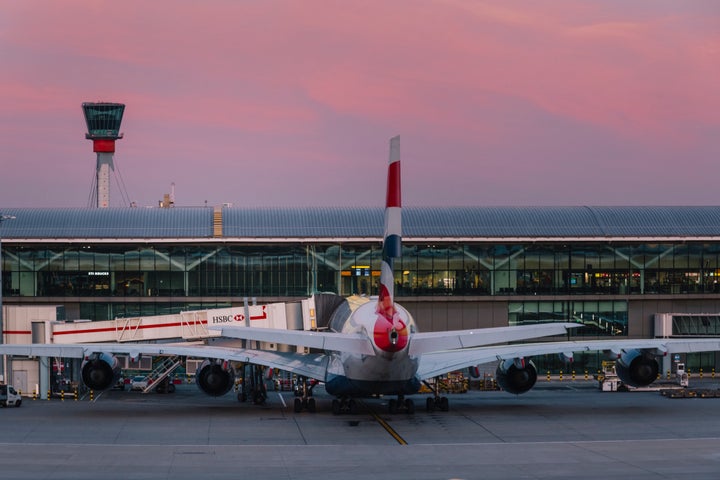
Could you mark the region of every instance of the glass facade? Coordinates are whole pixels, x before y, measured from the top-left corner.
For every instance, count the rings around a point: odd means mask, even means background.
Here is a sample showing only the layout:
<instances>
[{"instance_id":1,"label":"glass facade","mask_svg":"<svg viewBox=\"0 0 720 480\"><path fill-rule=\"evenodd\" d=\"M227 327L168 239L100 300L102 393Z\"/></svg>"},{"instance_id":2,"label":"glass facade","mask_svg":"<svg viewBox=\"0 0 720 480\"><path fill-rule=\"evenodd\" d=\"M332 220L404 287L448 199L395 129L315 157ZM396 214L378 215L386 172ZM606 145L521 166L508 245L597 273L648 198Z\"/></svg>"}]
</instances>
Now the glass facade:
<instances>
[{"instance_id":1,"label":"glass facade","mask_svg":"<svg viewBox=\"0 0 720 480\"><path fill-rule=\"evenodd\" d=\"M672 317L672 336L679 336L702 337L705 336L720 336L720 315L700 314L674 314Z\"/></svg>"},{"instance_id":2,"label":"glass facade","mask_svg":"<svg viewBox=\"0 0 720 480\"><path fill-rule=\"evenodd\" d=\"M627 300L579 301L569 299L554 301L537 301L509 302L509 325L524 325L536 323L559 322L570 322L583 324L583 328L576 330L572 335L609 337L614 336L628 336L628 315Z\"/></svg>"},{"instance_id":3,"label":"glass facade","mask_svg":"<svg viewBox=\"0 0 720 480\"><path fill-rule=\"evenodd\" d=\"M245 296L264 302L306 297L318 292L377 295L381 258L381 243L313 243L289 242L280 244L126 243L29 244L4 240L2 246L2 293L8 303L14 298L57 299L57 304L77 304L72 317L96 320L176 313L180 311L227 307ZM629 304L635 299L646 299L665 294L679 299L684 295L706 295L719 294L720 243L683 242L653 243L599 243L577 242L518 243L456 242L425 244L406 240L395 270L396 294L401 297L431 297L468 296L501 298L507 302L508 324L519 325L550 321L570 321L584 324L585 328L573 330L572 335L605 337L628 336ZM679 316L673 319L674 334L719 335L718 317L699 318ZM576 355L573 369L596 371L604 357L596 352ZM688 367L711 369L716 363L717 353L687 354ZM569 369L559 358L549 356L534 359L540 371Z\"/></svg>"},{"instance_id":4,"label":"glass facade","mask_svg":"<svg viewBox=\"0 0 720 480\"><path fill-rule=\"evenodd\" d=\"M186 307L191 297L256 297L275 298L304 297L316 292L333 292L342 295L377 293L381 256L380 243L308 244L160 244L153 245L123 244L55 244L47 245L15 244L7 240L3 245L3 295L9 297L78 297L88 304L95 299L113 297L113 304L125 303L126 307L114 307L113 316L124 316L150 307L129 307L143 297L155 297L164 304L148 314ZM719 293L720 243L623 244L617 243L554 243L502 244L476 243L419 244L406 241L403 246L403 256L396 261L396 287L398 296L495 295L525 297L521 303L510 300L510 318L512 323L528 323L548 315L566 319L570 316L594 326L595 334L622 335L627 331L627 303L622 301L590 302L557 301L530 302L528 296L559 296L567 299L579 294L634 295ZM105 319L103 300L86 318Z\"/></svg>"}]
</instances>

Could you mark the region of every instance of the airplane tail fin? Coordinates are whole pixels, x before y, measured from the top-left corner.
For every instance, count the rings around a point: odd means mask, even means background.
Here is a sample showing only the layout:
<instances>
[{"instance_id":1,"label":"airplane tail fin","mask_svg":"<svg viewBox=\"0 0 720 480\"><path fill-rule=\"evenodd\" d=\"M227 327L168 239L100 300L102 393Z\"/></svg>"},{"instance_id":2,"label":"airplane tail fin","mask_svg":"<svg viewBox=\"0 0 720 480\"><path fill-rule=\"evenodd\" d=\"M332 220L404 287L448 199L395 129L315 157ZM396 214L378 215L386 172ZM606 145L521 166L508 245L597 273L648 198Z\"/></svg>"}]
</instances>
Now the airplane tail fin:
<instances>
[{"instance_id":1,"label":"airplane tail fin","mask_svg":"<svg viewBox=\"0 0 720 480\"><path fill-rule=\"evenodd\" d=\"M391 320L395 311L394 304L394 282L393 267L394 259L401 256L401 179L400 156L400 137L396 136L390 139L390 148L387 183L385 218L379 297L378 302L378 311Z\"/></svg>"}]
</instances>

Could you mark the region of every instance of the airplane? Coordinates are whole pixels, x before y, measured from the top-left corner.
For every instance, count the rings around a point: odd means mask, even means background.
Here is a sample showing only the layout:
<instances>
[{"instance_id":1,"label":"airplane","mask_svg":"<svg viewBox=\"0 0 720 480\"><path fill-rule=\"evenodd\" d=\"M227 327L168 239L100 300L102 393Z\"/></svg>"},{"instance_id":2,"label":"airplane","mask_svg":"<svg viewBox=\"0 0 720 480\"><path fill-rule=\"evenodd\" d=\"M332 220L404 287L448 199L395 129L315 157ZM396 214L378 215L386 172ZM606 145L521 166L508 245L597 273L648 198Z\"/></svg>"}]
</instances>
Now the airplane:
<instances>
[{"instance_id":1,"label":"airplane","mask_svg":"<svg viewBox=\"0 0 720 480\"><path fill-rule=\"evenodd\" d=\"M647 386L657 379L660 368L656 357L682 352L720 351L720 339L707 338L677 339L668 338L556 341L529 343L510 343L566 334L581 325L570 322L552 322L526 325L451 331L419 332L411 313L395 301L393 268L395 259L401 256L401 189L400 136L395 136L390 142L379 293L376 297L353 297L345 299L332 313L328 331L302 331L226 325L210 328L220 335L201 344L98 343L76 344L1 344L0 354L49 357L82 358L81 375L83 383L92 390L100 391L112 388L121 373L116 354L124 354L136 359L139 355L175 355L205 359L196 372L196 385L209 396L223 396L233 388L237 373L233 362L281 370L297 375L302 381L294 406L295 411L315 411L316 405L308 382L323 382L327 393L335 397L332 403L333 414L358 412L357 398L380 395L396 396L387 402L390 413L415 411L414 400L406 396L418 393L423 383L447 373L497 361L495 380L503 390L512 394L522 394L532 389L537 379L537 370L530 357L556 353L570 362L574 352L601 351L616 360L616 371L622 383L634 387ZM268 342L308 348L310 352L281 352L251 348L249 342ZM448 411L450 402L435 389L426 399L426 410Z\"/></svg>"}]
</instances>

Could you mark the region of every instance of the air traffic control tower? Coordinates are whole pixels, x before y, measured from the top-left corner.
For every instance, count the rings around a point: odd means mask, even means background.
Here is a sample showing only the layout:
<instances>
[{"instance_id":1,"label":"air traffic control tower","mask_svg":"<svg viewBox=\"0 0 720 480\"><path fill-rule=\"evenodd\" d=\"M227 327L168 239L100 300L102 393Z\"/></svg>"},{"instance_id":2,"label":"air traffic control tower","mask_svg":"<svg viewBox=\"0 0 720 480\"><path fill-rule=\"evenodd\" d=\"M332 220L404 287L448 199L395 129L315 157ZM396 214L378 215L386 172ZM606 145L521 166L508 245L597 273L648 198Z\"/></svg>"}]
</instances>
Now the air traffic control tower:
<instances>
[{"instance_id":1,"label":"air traffic control tower","mask_svg":"<svg viewBox=\"0 0 720 480\"><path fill-rule=\"evenodd\" d=\"M109 175L111 167L114 171L113 156L115 149L115 140L120 139L123 135L119 133L125 105L118 103L83 103L82 106L88 130L85 138L93 140L93 151L97 153L97 165L96 169L97 179L97 208L105 208L109 207L110 185Z\"/></svg>"}]
</instances>

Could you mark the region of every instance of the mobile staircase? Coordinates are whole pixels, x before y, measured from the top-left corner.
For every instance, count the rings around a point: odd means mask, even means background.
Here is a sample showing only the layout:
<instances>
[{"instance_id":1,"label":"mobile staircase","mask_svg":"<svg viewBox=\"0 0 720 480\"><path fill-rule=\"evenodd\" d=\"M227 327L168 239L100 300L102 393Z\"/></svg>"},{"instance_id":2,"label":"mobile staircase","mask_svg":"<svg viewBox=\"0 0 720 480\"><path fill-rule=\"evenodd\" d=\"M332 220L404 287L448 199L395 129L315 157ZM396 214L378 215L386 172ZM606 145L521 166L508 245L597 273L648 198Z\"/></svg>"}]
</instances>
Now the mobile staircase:
<instances>
[{"instance_id":1,"label":"mobile staircase","mask_svg":"<svg viewBox=\"0 0 720 480\"><path fill-rule=\"evenodd\" d=\"M183 363L180 356L169 356L164 358L147 376L148 381L148 385L143 389L142 393L148 393L157 387L164 380L178 367ZM168 393L172 393L175 389L174 385L170 384L167 390Z\"/></svg>"}]
</instances>

